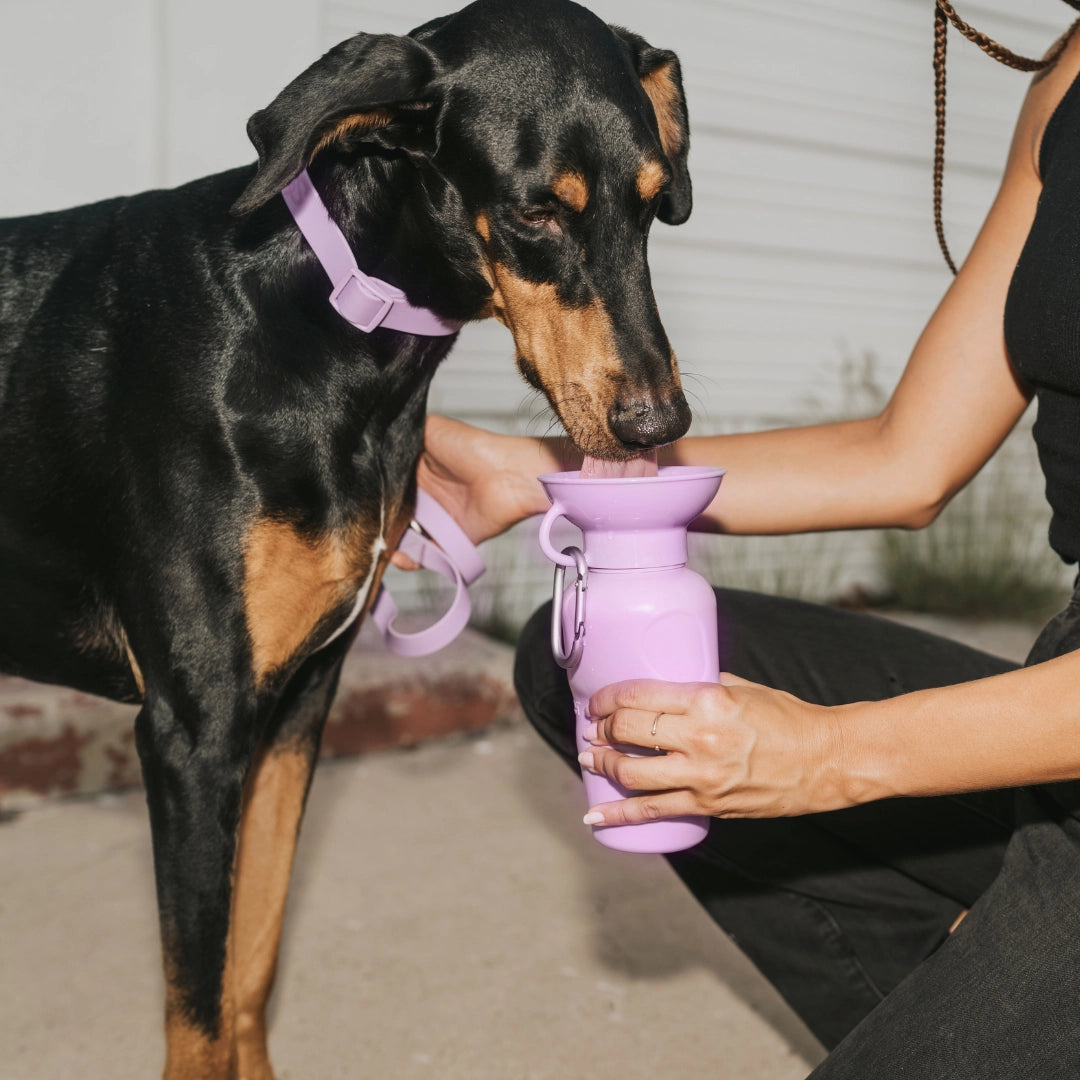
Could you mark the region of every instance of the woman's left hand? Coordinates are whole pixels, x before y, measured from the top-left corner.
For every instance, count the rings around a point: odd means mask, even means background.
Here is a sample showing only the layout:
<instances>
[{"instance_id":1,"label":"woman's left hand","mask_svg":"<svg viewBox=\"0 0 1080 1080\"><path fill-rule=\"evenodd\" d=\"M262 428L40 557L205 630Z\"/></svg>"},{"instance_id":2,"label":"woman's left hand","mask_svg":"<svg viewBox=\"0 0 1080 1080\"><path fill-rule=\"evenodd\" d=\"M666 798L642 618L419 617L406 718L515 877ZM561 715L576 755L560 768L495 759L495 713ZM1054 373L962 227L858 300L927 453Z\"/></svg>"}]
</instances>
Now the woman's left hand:
<instances>
[{"instance_id":1,"label":"woman's left hand","mask_svg":"<svg viewBox=\"0 0 1080 1080\"><path fill-rule=\"evenodd\" d=\"M837 715L844 709L813 705L787 694L724 673L720 685L637 680L604 687L590 701L590 715L598 718L586 733L593 746L580 756L582 766L642 795L589 808L586 824L622 825L678 816L765 817L791 816L839 808L854 801L844 795L842 728ZM664 755L638 757L620 752L619 745L664 750Z\"/></svg>"}]
</instances>

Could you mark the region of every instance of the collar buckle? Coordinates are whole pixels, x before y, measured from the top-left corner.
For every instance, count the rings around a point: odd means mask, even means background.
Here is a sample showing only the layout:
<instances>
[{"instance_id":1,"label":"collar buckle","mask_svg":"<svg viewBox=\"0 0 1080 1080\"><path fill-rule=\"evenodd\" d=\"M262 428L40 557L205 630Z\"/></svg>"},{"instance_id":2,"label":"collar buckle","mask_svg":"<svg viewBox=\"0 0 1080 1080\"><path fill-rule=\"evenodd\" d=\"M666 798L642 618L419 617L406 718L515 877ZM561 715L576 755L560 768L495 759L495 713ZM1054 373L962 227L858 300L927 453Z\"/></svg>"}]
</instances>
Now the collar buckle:
<instances>
[{"instance_id":1,"label":"collar buckle","mask_svg":"<svg viewBox=\"0 0 1080 1080\"><path fill-rule=\"evenodd\" d=\"M404 297L403 293L386 283L371 278L358 269L353 269L334 289L330 296L330 304L347 321L362 332L369 333L382 324L396 303Z\"/></svg>"}]
</instances>

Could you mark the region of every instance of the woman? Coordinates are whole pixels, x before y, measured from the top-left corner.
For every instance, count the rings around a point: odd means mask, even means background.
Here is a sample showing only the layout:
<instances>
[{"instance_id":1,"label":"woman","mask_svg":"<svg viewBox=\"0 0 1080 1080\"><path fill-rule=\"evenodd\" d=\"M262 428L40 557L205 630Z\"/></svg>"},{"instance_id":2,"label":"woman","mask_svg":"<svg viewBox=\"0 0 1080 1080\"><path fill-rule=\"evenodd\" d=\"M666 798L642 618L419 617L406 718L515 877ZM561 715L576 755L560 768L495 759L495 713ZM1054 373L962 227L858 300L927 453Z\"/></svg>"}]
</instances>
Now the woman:
<instances>
[{"instance_id":1,"label":"woman","mask_svg":"<svg viewBox=\"0 0 1080 1080\"><path fill-rule=\"evenodd\" d=\"M721 686L633 682L605 688L590 703L596 730L582 764L642 793L624 802L590 808L587 822L626 823L685 813L716 816L706 843L669 861L716 921L736 940L832 1052L813 1076L823 1080L887 1077L1076 1079L1080 1070L1080 651L1080 593L1042 632L1024 668L885 621L783 600L721 590L718 598L736 637ZM920 338L893 397L878 417L807 428L686 440L661 452L661 463L724 465L729 474L702 524L718 532L771 534L831 529L925 526L986 462L1037 394L1041 413L1035 431L1052 508L1051 545L1070 563L1080 556L1080 50L1075 36L1052 68L1035 79L1021 112L999 194L965 264ZM479 541L548 506L535 476L578 464L560 441L499 437L433 417L419 476ZM526 712L546 739L576 766L567 683L548 655L545 608L525 628L519 649L516 679ZM661 745L667 756L634 759L613 750L612 744Z\"/></svg>"}]
</instances>

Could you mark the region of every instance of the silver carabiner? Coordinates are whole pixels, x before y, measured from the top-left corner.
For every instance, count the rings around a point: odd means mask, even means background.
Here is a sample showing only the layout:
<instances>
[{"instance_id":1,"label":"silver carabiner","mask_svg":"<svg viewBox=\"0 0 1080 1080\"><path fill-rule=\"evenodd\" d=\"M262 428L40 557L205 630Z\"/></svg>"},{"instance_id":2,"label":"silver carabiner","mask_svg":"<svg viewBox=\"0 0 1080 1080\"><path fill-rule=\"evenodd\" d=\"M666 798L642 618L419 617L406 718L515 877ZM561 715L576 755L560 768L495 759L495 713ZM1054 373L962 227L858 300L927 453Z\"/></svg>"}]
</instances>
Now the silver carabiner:
<instances>
[{"instance_id":1,"label":"silver carabiner","mask_svg":"<svg viewBox=\"0 0 1080 1080\"><path fill-rule=\"evenodd\" d=\"M584 642L585 594L587 588L588 568L583 552L575 547L566 547L561 553L573 557L576 570L575 591L574 638L568 653L564 653L562 629L562 604L566 567L557 564L554 571L551 631L551 644L553 656L557 664L564 669L574 667L580 659Z\"/></svg>"}]
</instances>

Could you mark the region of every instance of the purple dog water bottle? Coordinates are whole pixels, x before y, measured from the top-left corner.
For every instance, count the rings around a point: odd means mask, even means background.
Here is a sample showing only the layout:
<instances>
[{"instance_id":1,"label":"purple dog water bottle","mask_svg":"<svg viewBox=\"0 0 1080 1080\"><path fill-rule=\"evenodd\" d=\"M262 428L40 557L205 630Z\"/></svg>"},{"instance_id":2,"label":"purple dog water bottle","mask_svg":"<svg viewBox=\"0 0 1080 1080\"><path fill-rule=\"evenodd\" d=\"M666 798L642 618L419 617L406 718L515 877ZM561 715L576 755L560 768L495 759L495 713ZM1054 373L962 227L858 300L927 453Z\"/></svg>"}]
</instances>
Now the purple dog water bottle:
<instances>
[{"instance_id":1,"label":"purple dog water bottle","mask_svg":"<svg viewBox=\"0 0 1080 1080\"><path fill-rule=\"evenodd\" d=\"M578 471L539 477L552 503L540 527L540 546L556 565L551 644L557 660L567 669L573 697L578 751L586 749L583 731L590 720L587 711L590 696L607 684L644 677L679 682L718 682L719 675L716 602L711 585L687 567L687 527L712 501L723 477L723 469L678 466L661 468L656 476L584 479ZM622 851L662 853L688 849L706 838L708 817L683 817L633 825L593 827L595 838L604 845ZM583 773L588 805L619 800L632 794L602 776ZM550 539L553 524L564 517L583 532L582 546L555 550ZM565 585L567 569L574 573L573 584ZM655 751L634 748L632 752L651 756ZM664 724L677 723L677 718L665 714Z\"/></svg>"}]
</instances>

